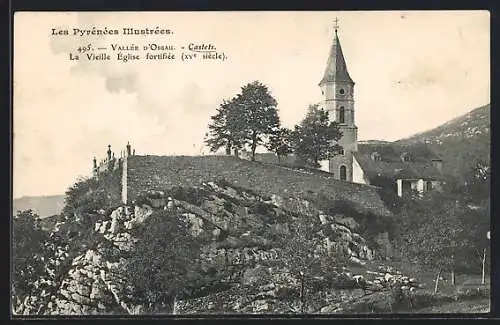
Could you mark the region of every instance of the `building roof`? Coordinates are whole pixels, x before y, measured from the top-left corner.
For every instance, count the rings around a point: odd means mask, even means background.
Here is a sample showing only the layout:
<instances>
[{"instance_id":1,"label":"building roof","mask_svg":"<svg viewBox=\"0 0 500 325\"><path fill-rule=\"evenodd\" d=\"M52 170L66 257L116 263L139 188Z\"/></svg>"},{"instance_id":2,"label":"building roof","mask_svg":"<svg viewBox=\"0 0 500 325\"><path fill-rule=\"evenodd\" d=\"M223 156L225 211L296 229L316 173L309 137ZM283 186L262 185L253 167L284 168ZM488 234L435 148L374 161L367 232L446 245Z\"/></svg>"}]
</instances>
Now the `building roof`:
<instances>
[{"instance_id":1,"label":"building roof","mask_svg":"<svg viewBox=\"0 0 500 325\"><path fill-rule=\"evenodd\" d=\"M341 82L354 83L349 74L347 68L338 36L337 31L335 31L335 36L332 44L327 62L327 65L322 79L319 84L320 86L325 83L332 82Z\"/></svg>"},{"instance_id":2,"label":"building roof","mask_svg":"<svg viewBox=\"0 0 500 325\"><path fill-rule=\"evenodd\" d=\"M367 177L371 181L378 177L386 177L394 180L399 179L415 179L442 180L442 173L433 165L433 161L440 161L441 159L429 148L424 144L402 145L391 143L389 144L358 144L358 150L354 155ZM404 158L405 154L409 158L406 162Z\"/></svg>"}]
</instances>

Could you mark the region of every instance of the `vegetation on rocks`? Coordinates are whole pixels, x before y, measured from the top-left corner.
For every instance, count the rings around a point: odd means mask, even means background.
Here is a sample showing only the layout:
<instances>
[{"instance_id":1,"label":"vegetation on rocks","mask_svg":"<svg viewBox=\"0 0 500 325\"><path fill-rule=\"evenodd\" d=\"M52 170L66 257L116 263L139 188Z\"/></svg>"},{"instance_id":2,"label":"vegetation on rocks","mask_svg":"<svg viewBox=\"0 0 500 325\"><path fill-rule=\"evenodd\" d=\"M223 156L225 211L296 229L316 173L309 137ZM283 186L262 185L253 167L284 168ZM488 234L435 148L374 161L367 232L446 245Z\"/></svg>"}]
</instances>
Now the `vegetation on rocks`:
<instances>
[{"instance_id":1,"label":"vegetation on rocks","mask_svg":"<svg viewBox=\"0 0 500 325\"><path fill-rule=\"evenodd\" d=\"M354 219L337 215L331 216L321 210L313 203L300 198L284 200L276 195L267 196L239 187L233 187L227 182L208 182L196 188L176 187L159 191L146 192L131 206L110 207L110 203L92 195L96 185L79 182L68 195L73 205L49 234L43 233L33 222L29 228L40 233L37 243L41 247L52 247L50 251L37 251L36 247L28 249L39 256L42 263L36 272L28 276L19 269L19 283L34 283L24 299L16 290L14 311L23 314L58 314L155 313L196 312L197 301L218 297L219 307L232 312L257 312L261 310L280 312L299 312L324 305L325 295L319 294L323 287L355 290L359 286L347 269L352 265L361 265L373 259L375 254L357 231L359 225ZM245 301L235 300L234 296L247 297ZM26 264L18 263L18 268L28 268ZM85 208L80 208L76 202L80 202Z\"/></svg>"}]
</instances>

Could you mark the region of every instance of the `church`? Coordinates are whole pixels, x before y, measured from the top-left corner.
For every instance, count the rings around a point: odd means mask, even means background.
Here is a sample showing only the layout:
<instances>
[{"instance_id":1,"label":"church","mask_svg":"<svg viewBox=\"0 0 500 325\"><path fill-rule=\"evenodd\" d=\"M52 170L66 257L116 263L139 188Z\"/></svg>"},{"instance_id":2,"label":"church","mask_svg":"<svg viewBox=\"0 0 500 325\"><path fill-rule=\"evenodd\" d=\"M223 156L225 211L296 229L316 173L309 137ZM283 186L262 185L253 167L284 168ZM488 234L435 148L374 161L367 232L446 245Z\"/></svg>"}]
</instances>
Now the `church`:
<instances>
[{"instance_id":1,"label":"church","mask_svg":"<svg viewBox=\"0 0 500 325\"><path fill-rule=\"evenodd\" d=\"M338 123L342 136L337 142L343 149L331 159L320 162L320 169L331 179L352 183L370 185L391 189L401 197L410 197L414 192L421 193L433 190L441 190L443 182L441 159L436 155L424 144L403 145L396 142L386 143L380 141L366 142L358 142L358 129L355 123L355 94L354 89L355 83L349 74L338 35L337 26L335 32L323 76L319 83L323 99L318 106L328 112L330 120ZM121 195L123 203L138 193L130 192L139 188L150 188L157 183L158 179L154 181L148 180L147 174L140 174L144 171L154 170L154 177L159 178L157 174L170 165L163 162L169 160L168 156L162 157L136 156L129 143L125 149L121 151L120 156L116 158L109 144L106 158L98 164L95 157L93 161L93 177L98 178L110 172L117 175L116 194ZM256 154L256 160L270 163L284 165L293 164L295 160L292 154L283 161L277 161L274 153ZM337 186L344 185L348 187L352 184L340 184L336 182ZM172 178L168 170L163 173ZM205 170L204 177L208 177L209 173ZM300 184L301 189L306 184ZM154 163L147 162L152 159Z\"/></svg>"},{"instance_id":2,"label":"church","mask_svg":"<svg viewBox=\"0 0 500 325\"><path fill-rule=\"evenodd\" d=\"M357 142L358 129L355 123L355 83L349 74L337 31L339 27L335 26L335 32L323 76L319 84L323 98L318 106L329 112L330 120L338 122L342 137L338 142L343 148L339 154L329 160L321 161L321 170L331 173L335 179L349 182L379 186L392 187L400 197L408 197L414 192L422 193L434 189L440 189L442 184L442 161L425 144L401 145L394 143L383 143L379 142L367 143Z\"/></svg>"}]
</instances>

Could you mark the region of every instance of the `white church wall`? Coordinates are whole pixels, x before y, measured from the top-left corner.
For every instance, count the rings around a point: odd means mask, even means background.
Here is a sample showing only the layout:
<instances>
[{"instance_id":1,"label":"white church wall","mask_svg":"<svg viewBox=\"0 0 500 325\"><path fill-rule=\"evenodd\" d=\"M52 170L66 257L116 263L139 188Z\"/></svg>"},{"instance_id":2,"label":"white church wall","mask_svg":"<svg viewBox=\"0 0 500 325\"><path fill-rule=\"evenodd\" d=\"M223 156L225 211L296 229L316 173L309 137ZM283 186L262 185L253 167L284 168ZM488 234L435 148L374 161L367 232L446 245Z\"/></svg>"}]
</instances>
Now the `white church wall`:
<instances>
[{"instance_id":1,"label":"white church wall","mask_svg":"<svg viewBox=\"0 0 500 325\"><path fill-rule=\"evenodd\" d=\"M329 160L321 160L323 161L319 161L320 167L319 169L326 172L330 172L329 167Z\"/></svg>"},{"instance_id":2,"label":"white church wall","mask_svg":"<svg viewBox=\"0 0 500 325\"><path fill-rule=\"evenodd\" d=\"M402 197L403 195L403 180L401 179L397 179L397 193L399 197Z\"/></svg>"},{"instance_id":3,"label":"white church wall","mask_svg":"<svg viewBox=\"0 0 500 325\"><path fill-rule=\"evenodd\" d=\"M369 183L365 174L359 163L353 155L353 161L352 165L353 177L352 181L355 183L364 184L369 184Z\"/></svg>"}]
</instances>

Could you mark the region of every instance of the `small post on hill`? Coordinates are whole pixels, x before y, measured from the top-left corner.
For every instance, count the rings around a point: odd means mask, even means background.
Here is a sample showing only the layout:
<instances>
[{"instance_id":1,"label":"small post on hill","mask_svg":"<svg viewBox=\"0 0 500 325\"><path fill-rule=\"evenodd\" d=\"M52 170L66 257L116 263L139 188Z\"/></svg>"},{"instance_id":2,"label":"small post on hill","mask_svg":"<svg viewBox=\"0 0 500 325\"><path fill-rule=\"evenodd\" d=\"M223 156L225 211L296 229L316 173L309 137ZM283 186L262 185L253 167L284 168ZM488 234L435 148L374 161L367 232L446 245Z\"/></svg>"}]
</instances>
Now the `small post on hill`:
<instances>
[{"instance_id":1,"label":"small post on hill","mask_svg":"<svg viewBox=\"0 0 500 325\"><path fill-rule=\"evenodd\" d=\"M482 277L481 284L484 285L485 283L485 271L486 253L486 246L483 250L482 267ZM490 240L490 231L488 231L486 237L487 235L487 239Z\"/></svg>"},{"instance_id":2,"label":"small post on hill","mask_svg":"<svg viewBox=\"0 0 500 325\"><path fill-rule=\"evenodd\" d=\"M483 249L482 267L482 277L481 284L484 285L485 283L485 268L486 252L486 248Z\"/></svg>"}]
</instances>

